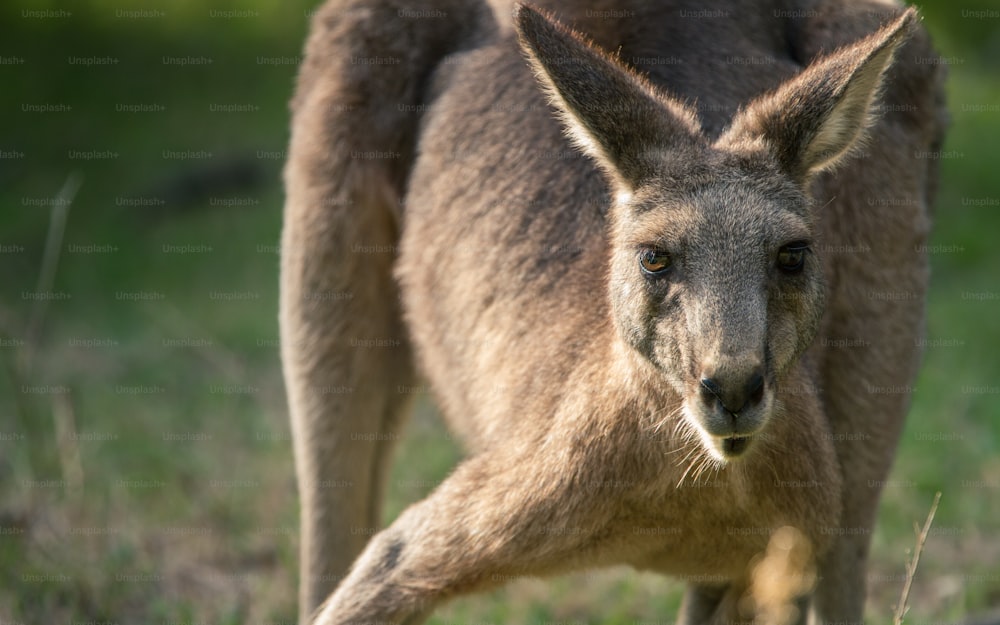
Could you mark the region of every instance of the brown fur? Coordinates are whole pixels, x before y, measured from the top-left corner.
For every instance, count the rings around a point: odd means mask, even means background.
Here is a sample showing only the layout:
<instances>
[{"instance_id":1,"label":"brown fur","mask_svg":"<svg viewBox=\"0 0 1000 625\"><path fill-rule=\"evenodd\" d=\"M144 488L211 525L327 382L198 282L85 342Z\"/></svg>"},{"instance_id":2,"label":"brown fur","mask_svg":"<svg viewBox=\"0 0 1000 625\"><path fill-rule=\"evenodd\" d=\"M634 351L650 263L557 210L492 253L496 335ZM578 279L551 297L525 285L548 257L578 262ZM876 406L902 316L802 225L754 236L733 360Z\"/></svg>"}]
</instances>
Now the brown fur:
<instances>
[{"instance_id":1,"label":"brown fur","mask_svg":"<svg viewBox=\"0 0 1000 625\"><path fill-rule=\"evenodd\" d=\"M690 583L681 618L688 623L745 619L739 600L750 582L750 564L779 526L794 526L819 558L812 610L821 621L860 622L864 603L864 568L881 485L889 469L918 364L928 263L919 246L927 239L936 165L920 153L939 145L943 134L940 69L913 14L879 3L763 1L751 10L722 4L553 0L543 6L594 42L528 7L517 10L512 32L509 7L477 5L473 0L332 0L316 16L295 100L282 261L282 339L302 508L302 622L334 589L315 622L418 622L448 597L496 586L511 578L623 563L717 584ZM386 467L417 369L430 381L446 419L472 452L442 485L374 537ZM644 277L637 262L646 248L669 253L672 265L661 277ZM801 270L781 271L775 261L795 241L809 242Z\"/></svg>"}]
</instances>

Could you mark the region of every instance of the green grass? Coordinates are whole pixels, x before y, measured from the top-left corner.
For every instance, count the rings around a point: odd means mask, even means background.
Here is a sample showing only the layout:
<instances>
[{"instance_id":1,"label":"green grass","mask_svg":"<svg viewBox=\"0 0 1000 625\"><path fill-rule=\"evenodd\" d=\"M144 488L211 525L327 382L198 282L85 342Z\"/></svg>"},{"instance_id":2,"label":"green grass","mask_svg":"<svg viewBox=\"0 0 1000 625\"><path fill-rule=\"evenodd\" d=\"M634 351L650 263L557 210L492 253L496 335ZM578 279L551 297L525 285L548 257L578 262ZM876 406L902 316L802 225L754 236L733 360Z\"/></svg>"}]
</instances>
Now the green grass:
<instances>
[{"instance_id":1,"label":"green grass","mask_svg":"<svg viewBox=\"0 0 1000 625\"><path fill-rule=\"evenodd\" d=\"M259 64L257 58L296 57L305 33L306 3L258 2L257 17L213 18L200 2L171 3L166 17L146 20L115 18L116 3L91 1L69 18L28 19L15 7L0 15L0 57L23 56L22 65L0 65L0 150L23 152L24 157L0 160L0 494L0 622L294 622L298 505L277 351L277 241L280 224L280 160L263 154L284 150L294 65ZM910 623L949 622L1000 604L1000 537L1000 378L998 302L970 294L998 293L1000 192L995 146L1000 144L1000 112L975 107L1000 101L989 27L940 1L924 7L927 21L945 54L965 60L953 65L949 87L954 119L937 207L926 358L875 536L869 612L872 622L888 622L913 540L912 523L922 522L936 490L944 494L911 597ZM431 618L434 624L574 622L673 623L681 586L665 578L616 568L553 580L522 580L494 593L456 600ZM387 521L438 483L462 455L424 400L411 421L390 482ZM70 211L52 290L72 297L49 303L37 338L28 333L41 308L23 293L35 291L54 196L72 174L82 182ZM211 57L213 65L179 67L162 64L163 55ZM120 64L106 67L69 65L69 56L113 56ZM112 150L117 159L71 160L67 151ZM206 159L163 158L163 149L211 152ZM23 103L72 106L65 112L24 112ZM157 104L157 112L125 113L114 109L120 104ZM245 114L211 111L212 104L256 105ZM123 206L120 198L146 198L155 206ZM152 295L152 300L121 299L121 293ZM226 2L213 8L247 8Z\"/></svg>"}]
</instances>

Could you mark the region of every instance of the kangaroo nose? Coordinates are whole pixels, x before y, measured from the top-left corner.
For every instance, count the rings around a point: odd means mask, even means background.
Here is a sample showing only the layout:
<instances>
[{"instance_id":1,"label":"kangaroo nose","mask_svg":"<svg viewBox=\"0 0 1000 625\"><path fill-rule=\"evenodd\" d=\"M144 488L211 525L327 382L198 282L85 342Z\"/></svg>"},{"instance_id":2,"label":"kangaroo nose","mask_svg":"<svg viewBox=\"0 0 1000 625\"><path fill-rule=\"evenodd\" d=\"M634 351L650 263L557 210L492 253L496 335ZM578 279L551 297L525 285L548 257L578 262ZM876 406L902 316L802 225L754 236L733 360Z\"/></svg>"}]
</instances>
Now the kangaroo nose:
<instances>
[{"instance_id":1,"label":"kangaroo nose","mask_svg":"<svg viewBox=\"0 0 1000 625\"><path fill-rule=\"evenodd\" d=\"M761 371L758 367L748 374L703 376L701 380L701 398L706 404L713 405L717 400L725 410L733 415L737 415L744 409L757 405L763 399L764 379Z\"/></svg>"}]
</instances>

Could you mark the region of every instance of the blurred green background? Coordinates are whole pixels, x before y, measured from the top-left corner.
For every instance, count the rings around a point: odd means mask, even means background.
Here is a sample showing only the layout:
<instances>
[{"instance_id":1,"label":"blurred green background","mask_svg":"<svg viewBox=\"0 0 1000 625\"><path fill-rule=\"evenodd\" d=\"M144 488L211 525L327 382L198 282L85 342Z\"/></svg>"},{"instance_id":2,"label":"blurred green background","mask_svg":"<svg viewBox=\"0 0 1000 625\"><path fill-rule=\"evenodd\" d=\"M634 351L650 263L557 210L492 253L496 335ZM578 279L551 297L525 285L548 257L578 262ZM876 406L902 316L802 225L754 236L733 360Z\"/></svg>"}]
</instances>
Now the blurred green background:
<instances>
[{"instance_id":1,"label":"blurred green background","mask_svg":"<svg viewBox=\"0 0 1000 625\"><path fill-rule=\"evenodd\" d=\"M0 622L291 623L296 619L297 500L277 349L277 254L282 198L280 176L288 135L288 101L313 2L270 0L204 3L186 0L155 5L89 0L65 5L37 2L0 8L0 403ZM953 123L941 162L943 181L937 204L926 360L874 539L868 611L872 622L888 622L899 592L916 521L922 522L936 490L944 493L915 584L907 623L947 623L1000 606L1000 248L996 243L1000 227L1000 12L994 1L918 3L951 72L948 87ZM681 588L675 581L620 569L545 581L522 581L495 593L456 601L433 616L432 623L672 623ZM387 520L432 488L461 456L423 400L407 431L390 486Z\"/></svg>"}]
</instances>

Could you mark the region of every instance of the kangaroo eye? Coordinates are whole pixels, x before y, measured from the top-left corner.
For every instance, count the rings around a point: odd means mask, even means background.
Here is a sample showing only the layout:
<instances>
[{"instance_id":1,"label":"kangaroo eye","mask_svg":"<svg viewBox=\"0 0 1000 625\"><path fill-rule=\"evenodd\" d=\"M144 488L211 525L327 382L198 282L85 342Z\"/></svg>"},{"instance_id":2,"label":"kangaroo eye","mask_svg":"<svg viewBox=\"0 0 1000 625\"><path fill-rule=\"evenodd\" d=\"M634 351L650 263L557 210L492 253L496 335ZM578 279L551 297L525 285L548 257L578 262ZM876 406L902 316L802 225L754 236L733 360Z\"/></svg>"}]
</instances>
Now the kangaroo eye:
<instances>
[{"instance_id":1,"label":"kangaroo eye","mask_svg":"<svg viewBox=\"0 0 1000 625\"><path fill-rule=\"evenodd\" d=\"M779 250L777 257L777 264L780 269L786 272L792 273L801 271L804 265L805 255L809 250L809 242L799 241L782 246Z\"/></svg>"},{"instance_id":2,"label":"kangaroo eye","mask_svg":"<svg viewBox=\"0 0 1000 625\"><path fill-rule=\"evenodd\" d=\"M648 275L660 275L671 267L671 256L666 252L654 249L646 248L639 251L639 261L642 271Z\"/></svg>"}]
</instances>

